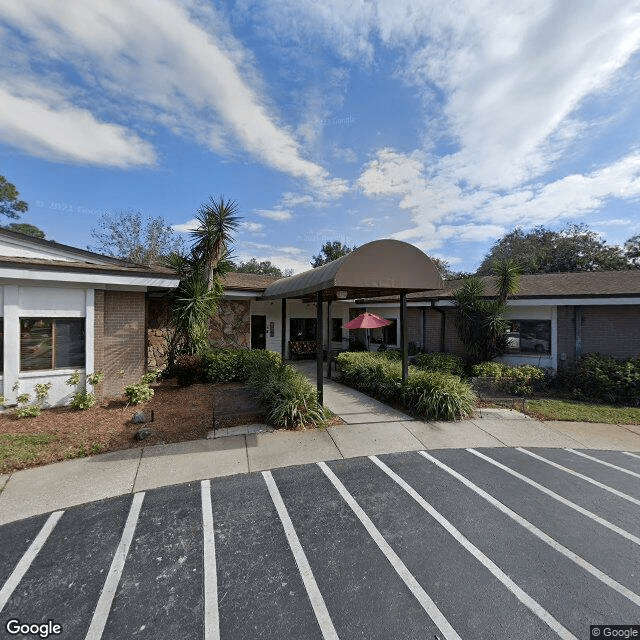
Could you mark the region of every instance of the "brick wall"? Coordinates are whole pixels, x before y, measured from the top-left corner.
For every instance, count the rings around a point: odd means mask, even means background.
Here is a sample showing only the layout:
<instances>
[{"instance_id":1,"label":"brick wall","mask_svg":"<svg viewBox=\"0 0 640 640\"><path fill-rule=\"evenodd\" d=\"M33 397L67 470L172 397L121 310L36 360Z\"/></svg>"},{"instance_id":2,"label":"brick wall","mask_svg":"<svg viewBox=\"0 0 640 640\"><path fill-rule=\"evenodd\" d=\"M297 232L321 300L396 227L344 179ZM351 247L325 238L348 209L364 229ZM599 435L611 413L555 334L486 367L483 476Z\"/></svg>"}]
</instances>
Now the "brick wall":
<instances>
[{"instance_id":1,"label":"brick wall","mask_svg":"<svg viewBox=\"0 0 640 640\"><path fill-rule=\"evenodd\" d=\"M117 396L123 393L124 386L137 382L146 371L146 309L144 292L127 292L95 290L94 329L95 333L94 346L94 369L105 373L105 379L99 390L101 396Z\"/></svg>"}]
</instances>

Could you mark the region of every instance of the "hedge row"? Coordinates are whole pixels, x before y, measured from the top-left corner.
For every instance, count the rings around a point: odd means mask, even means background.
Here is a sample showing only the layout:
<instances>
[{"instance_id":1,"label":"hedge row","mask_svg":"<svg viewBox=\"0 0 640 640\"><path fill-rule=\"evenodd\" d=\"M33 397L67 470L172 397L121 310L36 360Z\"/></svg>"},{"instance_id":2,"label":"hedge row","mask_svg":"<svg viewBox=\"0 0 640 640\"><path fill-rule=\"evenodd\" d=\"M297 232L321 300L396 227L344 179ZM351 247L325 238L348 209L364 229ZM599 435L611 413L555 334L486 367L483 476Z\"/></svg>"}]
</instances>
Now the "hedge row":
<instances>
[{"instance_id":1,"label":"hedge row","mask_svg":"<svg viewBox=\"0 0 640 640\"><path fill-rule=\"evenodd\" d=\"M529 396L533 394L534 388L539 383L546 379L547 374L545 370L535 365L527 365L511 366L498 362L492 361L479 364L473 367L473 375L477 377L485 377L494 378L505 392L520 396Z\"/></svg>"},{"instance_id":2,"label":"hedge row","mask_svg":"<svg viewBox=\"0 0 640 640\"><path fill-rule=\"evenodd\" d=\"M275 426L290 428L294 428L306 425L319 425L325 423L325 413L318 401L316 390L306 378L289 365L283 365L280 354L262 350L230 349L215 349L202 356L178 356L172 372L178 377L178 383L184 385L196 382L220 383L243 382L256 391L259 399L267 409L267 421Z\"/></svg>"},{"instance_id":3,"label":"hedge row","mask_svg":"<svg viewBox=\"0 0 640 640\"><path fill-rule=\"evenodd\" d=\"M585 355L576 367L559 373L556 381L558 385L570 391L576 399L585 399L636 406L640 405L640 358L619 359L594 353Z\"/></svg>"},{"instance_id":4,"label":"hedge row","mask_svg":"<svg viewBox=\"0 0 640 640\"><path fill-rule=\"evenodd\" d=\"M437 371L427 371L410 366L407 384L402 384L402 363L387 358L383 353L346 353L338 354L337 363L341 373L343 382L363 392L378 397L381 401L400 400L411 410L429 419L444 420L454 420L473 413L476 398L469 384L457 376Z\"/></svg>"}]
</instances>

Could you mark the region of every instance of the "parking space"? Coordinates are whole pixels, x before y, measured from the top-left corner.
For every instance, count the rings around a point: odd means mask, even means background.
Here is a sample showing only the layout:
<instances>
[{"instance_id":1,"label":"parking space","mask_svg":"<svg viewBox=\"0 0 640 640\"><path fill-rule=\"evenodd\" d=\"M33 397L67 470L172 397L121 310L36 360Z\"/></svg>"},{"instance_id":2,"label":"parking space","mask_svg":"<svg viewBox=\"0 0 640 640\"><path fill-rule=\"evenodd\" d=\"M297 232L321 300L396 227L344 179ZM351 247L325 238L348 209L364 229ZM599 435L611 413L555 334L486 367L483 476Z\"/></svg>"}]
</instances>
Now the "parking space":
<instances>
[{"instance_id":1,"label":"parking space","mask_svg":"<svg viewBox=\"0 0 640 640\"><path fill-rule=\"evenodd\" d=\"M248 639L454 639L589 638L590 624L637 624L640 620L640 459L635 452L504 448L414 451L304 465L149 490L0 526L0 637L16 637L7 631L7 622L61 624L59 638Z\"/></svg>"}]
</instances>

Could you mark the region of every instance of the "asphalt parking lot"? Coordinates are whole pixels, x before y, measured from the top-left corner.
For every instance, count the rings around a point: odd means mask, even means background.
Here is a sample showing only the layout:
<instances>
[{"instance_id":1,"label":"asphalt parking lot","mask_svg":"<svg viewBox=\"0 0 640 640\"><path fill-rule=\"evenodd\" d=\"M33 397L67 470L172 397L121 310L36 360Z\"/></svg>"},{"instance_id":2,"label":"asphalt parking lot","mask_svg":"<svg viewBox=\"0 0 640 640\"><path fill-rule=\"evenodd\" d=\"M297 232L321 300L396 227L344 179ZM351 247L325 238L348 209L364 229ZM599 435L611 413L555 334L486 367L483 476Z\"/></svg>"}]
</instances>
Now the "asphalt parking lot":
<instances>
[{"instance_id":1,"label":"asphalt parking lot","mask_svg":"<svg viewBox=\"0 0 640 640\"><path fill-rule=\"evenodd\" d=\"M586 450L497 448L399 453L300 466L162 488L93 503L0 526L0 637L30 637L135 639L368 639L372 640L590 638L590 624L640 624L640 454ZM35 633L27 626L48 624Z\"/></svg>"}]
</instances>

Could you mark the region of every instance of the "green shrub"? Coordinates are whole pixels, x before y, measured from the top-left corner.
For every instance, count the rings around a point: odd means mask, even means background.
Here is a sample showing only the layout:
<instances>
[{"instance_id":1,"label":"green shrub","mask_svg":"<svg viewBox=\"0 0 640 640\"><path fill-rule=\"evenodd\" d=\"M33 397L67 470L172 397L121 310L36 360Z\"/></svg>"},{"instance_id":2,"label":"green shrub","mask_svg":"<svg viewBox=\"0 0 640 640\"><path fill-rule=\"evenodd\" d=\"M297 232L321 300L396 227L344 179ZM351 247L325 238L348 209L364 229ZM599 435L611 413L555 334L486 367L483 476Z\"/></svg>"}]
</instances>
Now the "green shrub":
<instances>
[{"instance_id":1,"label":"green shrub","mask_svg":"<svg viewBox=\"0 0 640 640\"><path fill-rule=\"evenodd\" d=\"M430 419L452 420L471 414L475 405L475 396L469 384L457 376L435 371L426 371L409 366L408 382L403 387L402 378L401 363L389 361L384 354L368 353L341 353L336 360L341 372L343 382L363 392L385 401L401 399L410 410Z\"/></svg>"},{"instance_id":2,"label":"green shrub","mask_svg":"<svg viewBox=\"0 0 640 640\"><path fill-rule=\"evenodd\" d=\"M292 366L283 364L279 353L260 350L244 351L240 358L247 385L256 391L258 398L267 408L267 421L273 425L289 428L294 428L312 424L318 426L325 422L324 410L318 401L316 390L303 374L299 373Z\"/></svg>"},{"instance_id":3,"label":"green shrub","mask_svg":"<svg viewBox=\"0 0 640 640\"><path fill-rule=\"evenodd\" d=\"M476 397L469 383L457 376L436 371L411 370L402 394L403 400L408 407L427 419L440 420L456 420L471 414L475 407Z\"/></svg>"},{"instance_id":4,"label":"green shrub","mask_svg":"<svg viewBox=\"0 0 640 640\"><path fill-rule=\"evenodd\" d=\"M571 381L573 385L570 390L577 399L585 398L607 402L636 405L640 404L640 358L632 358L621 360L615 358L594 353L585 355L578 364Z\"/></svg>"},{"instance_id":5,"label":"green shrub","mask_svg":"<svg viewBox=\"0 0 640 640\"><path fill-rule=\"evenodd\" d=\"M203 364L203 358L199 355L180 355L175 358L173 372L180 386L188 386L204 379Z\"/></svg>"},{"instance_id":6,"label":"green shrub","mask_svg":"<svg viewBox=\"0 0 640 640\"><path fill-rule=\"evenodd\" d=\"M42 410L40 406L36 404L31 405L27 405L19 408L15 411L16 416L20 418L33 417L39 416Z\"/></svg>"},{"instance_id":7,"label":"green shrub","mask_svg":"<svg viewBox=\"0 0 640 640\"><path fill-rule=\"evenodd\" d=\"M527 365L511 366L498 362L486 362L473 366L473 372L474 376L495 378L499 383L500 387L507 393L523 396L532 395L536 384L544 380L547 375L544 369L533 365Z\"/></svg>"},{"instance_id":8,"label":"green shrub","mask_svg":"<svg viewBox=\"0 0 640 640\"><path fill-rule=\"evenodd\" d=\"M148 401L154 394L154 390L147 384L141 383L130 385L125 387L125 394L129 400L130 403L136 405Z\"/></svg>"},{"instance_id":9,"label":"green shrub","mask_svg":"<svg viewBox=\"0 0 640 640\"><path fill-rule=\"evenodd\" d=\"M94 394L90 393L85 390L81 390L76 392L73 396L70 405L73 409L80 410L86 410L90 408L96 404L96 399Z\"/></svg>"},{"instance_id":10,"label":"green shrub","mask_svg":"<svg viewBox=\"0 0 640 640\"><path fill-rule=\"evenodd\" d=\"M216 349L208 351L203 357L203 373L205 381L213 383L226 383L245 380L246 374L245 367L246 355L250 352L246 349Z\"/></svg>"},{"instance_id":11,"label":"green shrub","mask_svg":"<svg viewBox=\"0 0 640 640\"><path fill-rule=\"evenodd\" d=\"M52 386L51 382L34 385L37 401L41 403L44 402Z\"/></svg>"},{"instance_id":12,"label":"green shrub","mask_svg":"<svg viewBox=\"0 0 640 640\"><path fill-rule=\"evenodd\" d=\"M66 384L70 386L74 386L79 384L80 380L80 375L79 371L76 371L66 380Z\"/></svg>"},{"instance_id":13,"label":"green shrub","mask_svg":"<svg viewBox=\"0 0 640 640\"><path fill-rule=\"evenodd\" d=\"M462 376L464 369L463 361L460 357L453 354L439 353L421 353L416 356L417 361L417 365L420 369L433 371L437 371L453 375Z\"/></svg>"},{"instance_id":14,"label":"green shrub","mask_svg":"<svg viewBox=\"0 0 640 640\"><path fill-rule=\"evenodd\" d=\"M86 376L86 380L88 384L94 387L98 386L104 381L105 375L103 372L95 372Z\"/></svg>"},{"instance_id":15,"label":"green shrub","mask_svg":"<svg viewBox=\"0 0 640 640\"><path fill-rule=\"evenodd\" d=\"M148 372L143 375L140 382L143 384L149 384L157 380L160 374L160 371L154 370Z\"/></svg>"},{"instance_id":16,"label":"green shrub","mask_svg":"<svg viewBox=\"0 0 640 640\"><path fill-rule=\"evenodd\" d=\"M17 402L20 404L28 404L30 400L30 395L27 393L22 393L24 394L20 394L17 398Z\"/></svg>"}]
</instances>

